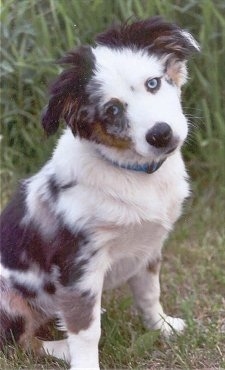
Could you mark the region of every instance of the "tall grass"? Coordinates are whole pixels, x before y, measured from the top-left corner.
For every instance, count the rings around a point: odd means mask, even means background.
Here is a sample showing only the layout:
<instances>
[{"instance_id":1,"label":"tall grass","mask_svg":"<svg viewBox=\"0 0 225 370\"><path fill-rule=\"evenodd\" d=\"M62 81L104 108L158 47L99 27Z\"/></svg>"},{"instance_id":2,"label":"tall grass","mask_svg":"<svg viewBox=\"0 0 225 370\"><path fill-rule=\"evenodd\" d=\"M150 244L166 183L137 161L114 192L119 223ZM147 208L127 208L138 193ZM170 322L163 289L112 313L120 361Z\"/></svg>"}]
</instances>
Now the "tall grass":
<instances>
[{"instance_id":1,"label":"tall grass","mask_svg":"<svg viewBox=\"0 0 225 370\"><path fill-rule=\"evenodd\" d=\"M195 170L195 162L204 171L215 174L219 173L224 158L223 143L225 137L224 112L225 93L223 89L224 78L225 20L223 13L225 5L222 0L206 0L202 1L194 0L185 1L149 0L39 0L21 0L17 3L13 0L5 0L2 5L1 12L1 42L1 73L2 77L1 108L2 115L1 122L2 165L1 174L3 188L6 192L9 186L18 176L30 174L40 166L49 155L56 139L46 140L40 126L40 120L41 112L47 101L46 91L49 83L59 71L59 67L54 63L64 52L80 44L92 42L94 35L113 23L137 17L144 18L158 14L190 30L200 42L202 49L202 54L191 63L191 81L185 91L184 98L185 110L192 123L198 127L190 137L190 144L186 150L186 156L192 162Z\"/></svg>"},{"instance_id":2,"label":"tall grass","mask_svg":"<svg viewBox=\"0 0 225 370\"><path fill-rule=\"evenodd\" d=\"M176 306L183 307L183 314L189 324L185 336L165 341L161 341L157 333L146 333L130 307L130 300L126 297L120 300L117 292L115 298L106 297L107 313L103 315L103 333L100 345L102 368L152 368L156 369L169 368L189 369L206 368L225 368L224 319L224 241L223 199L220 193L224 171L225 109L224 71L225 61L225 4L223 0L33 0L3 0L1 10L1 137L1 175L3 202L7 199L18 177L25 176L37 170L50 154L56 138L46 139L41 128L40 121L41 112L47 101L47 90L49 83L60 70L54 62L66 51L80 44L92 42L93 36L113 23L137 17L144 18L158 14L190 30L201 44L202 53L190 63L190 81L184 91L183 104L192 126L192 131L185 149L185 155L190 169L198 181L198 193L202 193L187 208L185 217L179 224L166 252L163 274L163 297L165 308L172 313ZM0 356L0 369L30 368L67 368L52 359L38 359L16 350L10 357Z\"/></svg>"}]
</instances>

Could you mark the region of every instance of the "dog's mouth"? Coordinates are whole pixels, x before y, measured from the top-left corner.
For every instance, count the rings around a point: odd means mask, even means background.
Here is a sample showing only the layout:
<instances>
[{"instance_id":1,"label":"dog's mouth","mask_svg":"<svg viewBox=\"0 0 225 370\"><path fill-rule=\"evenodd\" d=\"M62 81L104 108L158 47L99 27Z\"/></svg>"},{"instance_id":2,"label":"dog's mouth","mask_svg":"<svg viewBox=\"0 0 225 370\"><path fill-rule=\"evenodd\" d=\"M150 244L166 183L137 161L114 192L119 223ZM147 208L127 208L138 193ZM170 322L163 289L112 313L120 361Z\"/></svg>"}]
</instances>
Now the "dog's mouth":
<instances>
[{"instance_id":1,"label":"dog's mouth","mask_svg":"<svg viewBox=\"0 0 225 370\"><path fill-rule=\"evenodd\" d=\"M135 144L128 149L122 152L117 148L115 152L112 148L108 148L104 145L97 145L96 148L102 158L115 167L127 170L139 172L143 172L149 174L156 172L163 164L169 156L173 155L176 150L182 145L178 137L173 137L168 145L164 147L157 148L153 146L149 145L148 152L143 152L135 147Z\"/></svg>"},{"instance_id":2,"label":"dog's mouth","mask_svg":"<svg viewBox=\"0 0 225 370\"><path fill-rule=\"evenodd\" d=\"M176 145L174 146L165 152L166 156L167 155L171 154L177 149L178 145Z\"/></svg>"},{"instance_id":3,"label":"dog's mouth","mask_svg":"<svg viewBox=\"0 0 225 370\"><path fill-rule=\"evenodd\" d=\"M153 153L156 158L165 158L173 154L176 150L182 146L181 140L177 137L173 137L170 142L169 144L164 147L159 147L157 148L153 146L150 146L150 150L152 154Z\"/></svg>"}]
</instances>

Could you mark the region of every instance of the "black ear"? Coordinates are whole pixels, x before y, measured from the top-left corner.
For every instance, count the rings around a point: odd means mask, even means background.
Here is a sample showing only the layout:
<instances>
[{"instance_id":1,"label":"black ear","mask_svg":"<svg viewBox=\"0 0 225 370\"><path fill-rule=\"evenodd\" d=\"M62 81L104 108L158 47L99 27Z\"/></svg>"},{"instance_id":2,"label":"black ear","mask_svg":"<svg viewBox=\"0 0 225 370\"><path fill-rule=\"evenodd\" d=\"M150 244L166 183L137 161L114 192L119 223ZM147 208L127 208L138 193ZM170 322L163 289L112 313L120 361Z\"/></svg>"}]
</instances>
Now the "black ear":
<instances>
[{"instance_id":1,"label":"black ear","mask_svg":"<svg viewBox=\"0 0 225 370\"><path fill-rule=\"evenodd\" d=\"M140 49L161 56L167 54L173 54L178 60L186 60L190 54L199 50L199 46L192 36L187 32L183 30L175 24L166 21L157 16L152 18L135 22L130 24L126 22L123 26L114 27L111 29L98 35L96 39L98 44L107 46L113 48L118 48L127 47Z\"/></svg>"},{"instance_id":2,"label":"black ear","mask_svg":"<svg viewBox=\"0 0 225 370\"><path fill-rule=\"evenodd\" d=\"M93 73L95 64L95 58L89 46L82 46L75 50L70 52L58 62L70 68L63 71L51 86L50 91L50 100L42 115L42 124L48 136L49 135L53 134L57 131L61 119L66 121L69 125L72 116L73 116L84 99L85 91L85 86L90 79Z\"/></svg>"}]
</instances>

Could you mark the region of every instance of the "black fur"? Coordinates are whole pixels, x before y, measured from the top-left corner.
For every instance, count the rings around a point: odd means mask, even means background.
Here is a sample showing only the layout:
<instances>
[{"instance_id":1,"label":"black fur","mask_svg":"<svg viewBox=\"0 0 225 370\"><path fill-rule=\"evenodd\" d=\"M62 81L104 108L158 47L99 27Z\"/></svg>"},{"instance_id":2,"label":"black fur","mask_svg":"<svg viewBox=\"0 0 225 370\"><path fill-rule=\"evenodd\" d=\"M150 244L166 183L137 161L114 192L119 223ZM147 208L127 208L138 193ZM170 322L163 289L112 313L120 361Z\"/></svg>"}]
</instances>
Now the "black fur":
<instances>
[{"instance_id":1,"label":"black fur","mask_svg":"<svg viewBox=\"0 0 225 370\"><path fill-rule=\"evenodd\" d=\"M64 58L60 59L59 64L68 65L71 67L60 74L60 75L53 84L50 90L51 97L49 103L42 116L42 124L48 136L49 135L54 134L57 130L59 125L60 119L65 119L68 125L71 125L71 119L74 115L79 107L86 98L85 93L85 87L88 81L91 77L93 73L95 64L95 59L90 47L86 46L82 46L77 49L67 54Z\"/></svg>"},{"instance_id":2,"label":"black fur","mask_svg":"<svg viewBox=\"0 0 225 370\"><path fill-rule=\"evenodd\" d=\"M43 271L50 273L53 264L59 267L61 284L66 285L70 285L72 281L74 282L81 277L83 268L87 261L80 261L76 266L75 259L76 255L80 253L81 249L88 241L87 236L82 233L73 233L58 219L59 226L50 238L46 238L41 232L37 225L32 222L26 223L21 222L26 214L25 199L26 186L19 188L19 190L3 212L1 216L1 248L2 264L7 268L25 271L34 263ZM26 286L17 284L15 288L20 291L22 295L31 296L36 294ZM54 290L48 288L44 290Z\"/></svg>"},{"instance_id":3,"label":"black fur","mask_svg":"<svg viewBox=\"0 0 225 370\"><path fill-rule=\"evenodd\" d=\"M0 311L0 318L1 316L0 325L0 349L2 350L4 349L4 345L11 343L17 342L22 334L25 332L25 321L23 317L19 315L14 317L9 316L5 311Z\"/></svg>"},{"instance_id":4,"label":"black fur","mask_svg":"<svg viewBox=\"0 0 225 370\"><path fill-rule=\"evenodd\" d=\"M161 17L157 16L152 18L135 22L131 24L127 23L121 26L115 27L100 34L96 38L96 42L101 45L104 45L111 48L121 48L128 47L132 49L136 49L145 50L149 52L160 56L160 55L172 53L179 59L183 60L190 56L196 50L192 43L182 34L182 30L177 25L164 21Z\"/></svg>"}]
</instances>

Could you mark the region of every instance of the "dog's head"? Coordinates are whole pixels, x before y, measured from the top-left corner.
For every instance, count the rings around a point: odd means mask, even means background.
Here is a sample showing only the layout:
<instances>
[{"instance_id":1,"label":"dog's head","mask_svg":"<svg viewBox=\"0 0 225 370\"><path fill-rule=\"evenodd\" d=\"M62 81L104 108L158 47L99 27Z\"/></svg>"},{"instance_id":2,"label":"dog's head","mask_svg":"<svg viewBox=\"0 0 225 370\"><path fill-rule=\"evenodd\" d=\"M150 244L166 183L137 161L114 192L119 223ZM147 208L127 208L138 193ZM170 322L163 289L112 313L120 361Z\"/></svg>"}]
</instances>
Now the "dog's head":
<instances>
[{"instance_id":1,"label":"dog's head","mask_svg":"<svg viewBox=\"0 0 225 370\"><path fill-rule=\"evenodd\" d=\"M199 50L198 44L190 34L173 24L165 22L159 16L148 20L140 21L111 29L97 36L96 47L82 46L66 55L60 62L69 67L60 75L51 88L51 97L43 116L43 125L48 135L57 131L60 119L64 119L74 134L98 145L106 156L113 153L133 153L135 160L139 158L155 160L164 158L181 146L187 135L187 122L182 110L180 102L180 90L187 78L186 61L192 53Z\"/></svg>"}]
</instances>

